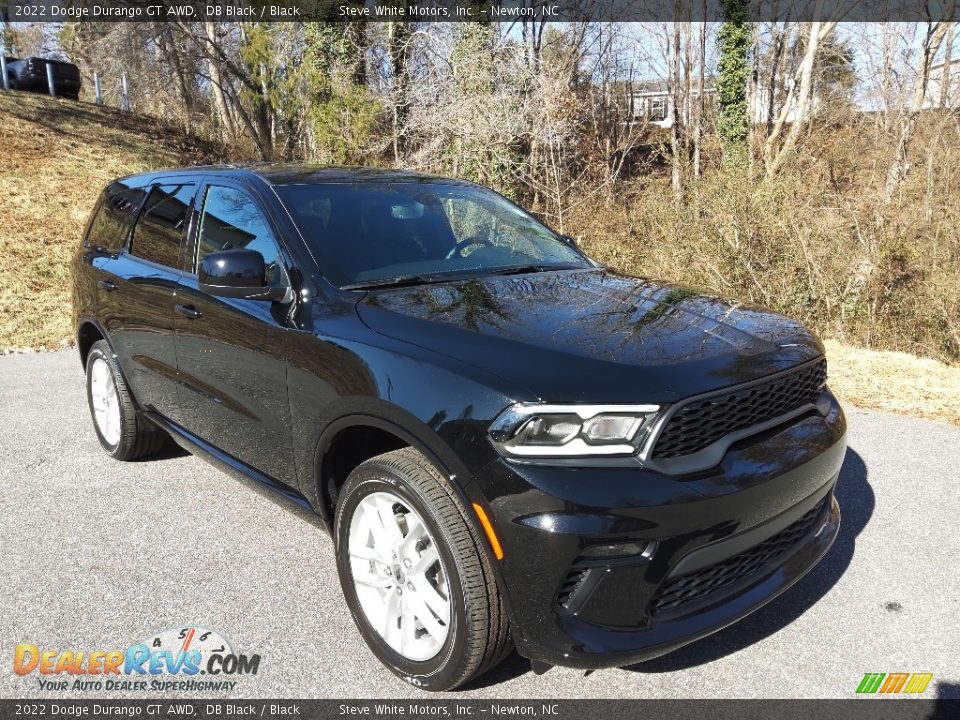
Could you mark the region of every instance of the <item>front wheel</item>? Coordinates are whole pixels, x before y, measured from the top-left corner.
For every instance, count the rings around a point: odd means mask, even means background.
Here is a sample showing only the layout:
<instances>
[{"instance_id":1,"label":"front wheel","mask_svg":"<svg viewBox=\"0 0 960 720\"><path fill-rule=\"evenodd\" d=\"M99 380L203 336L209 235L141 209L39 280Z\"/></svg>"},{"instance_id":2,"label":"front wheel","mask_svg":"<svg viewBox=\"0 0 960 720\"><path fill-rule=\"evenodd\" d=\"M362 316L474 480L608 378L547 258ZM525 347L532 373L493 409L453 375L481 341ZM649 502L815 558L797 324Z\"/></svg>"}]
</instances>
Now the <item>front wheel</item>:
<instances>
[{"instance_id":1,"label":"front wheel","mask_svg":"<svg viewBox=\"0 0 960 720\"><path fill-rule=\"evenodd\" d=\"M345 598L363 638L380 660L398 676L417 687L435 691L450 690L498 664L511 648L506 610L489 560L463 507L441 475L423 455L409 447L367 460L352 472L338 498L335 522L338 573Z\"/></svg>"}]
</instances>

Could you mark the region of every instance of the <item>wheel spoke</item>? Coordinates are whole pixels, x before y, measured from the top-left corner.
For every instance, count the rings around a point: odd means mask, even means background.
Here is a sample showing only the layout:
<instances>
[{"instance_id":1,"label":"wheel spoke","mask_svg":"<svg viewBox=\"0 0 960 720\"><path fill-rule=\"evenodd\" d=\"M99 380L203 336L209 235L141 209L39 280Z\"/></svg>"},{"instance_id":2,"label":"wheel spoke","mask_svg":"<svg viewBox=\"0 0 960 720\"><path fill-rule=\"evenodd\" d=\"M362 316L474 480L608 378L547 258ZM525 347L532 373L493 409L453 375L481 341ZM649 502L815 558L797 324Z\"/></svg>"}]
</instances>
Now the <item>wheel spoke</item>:
<instances>
[{"instance_id":1,"label":"wheel spoke","mask_svg":"<svg viewBox=\"0 0 960 720\"><path fill-rule=\"evenodd\" d=\"M428 536L425 525L415 513L410 513L406 516L408 528L408 532L403 538L400 544L400 551L403 556L411 558L415 558L415 550L417 543L426 540Z\"/></svg>"},{"instance_id":2,"label":"wheel spoke","mask_svg":"<svg viewBox=\"0 0 960 720\"><path fill-rule=\"evenodd\" d=\"M417 629L415 616L408 606L408 603L404 603L404 607L401 618L400 653L410 652L417 640L416 633Z\"/></svg>"},{"instance_id":3,"label":"wheel spoke","mask_svg":"<svg viewBox=\"0 0 960 720\"><path fill-rule=\"evenodd\" d=\"M409 572L410 575L421 575L428 571L439 559L439 555L432 543L425 548L414 562Z\"/></svg>"},{"instance_id":4,"label":"wheel spoke","mask_svg":"<svg viewBox=\"0 0 960 720\"><path fill-rule=\"evenodd\" d=\"M361 569L359 573L355 568L353 574L355 583L363 586L384 589L391 587L394 581L392 575L387 575L379 574Z\"/></svg>"},{"instance_id":5,"label":"wheel spoke","mask_svg":"<svg viewBox=\"0 0 960 720\"><path fill-rule=\"evenodd\" d=\"M416 595L442 620L446 622L449 617L449 603L447 599L443 598L430 582L423 576L411 578L416 590Z\"/></svg>"},{"instance_id":6,"label":"wheel spoke","mask_svg":"<svg viewBox=\"0 0 960 720\"><path fill-rule=\"evenodd\" d=\"M101 361L97 360L92 369L91 380L91 384L95 386L99 392L102 392L104 381L105 364Z\"/></svg>"},{"instance_id":7,"label":"wheel spoke","mask_svg":"<svg viewBox=\"0 0 960 720\"><path fill-rule=\"evenodd\" d=\"M376 506L379 513L382 524L390 540L391 544L396 545L403 537L402 531L397 523L396 516L393 509L394 502L383 494L378 494L376 500Z\"/></svg>"},{"instance_id":8,"label":"wheel spoke","mask_svg":"<svg viewBox=\"0 0 960 720\"><path fill-rule=\"evenodd\" d=\"M381 633L387 643L399 653L401 650L401 597L395 592L388 594L386 602L386 609L384 627L382 628Z\"/></svg>"},{"instance_id":9,"label":"wheel spoke","mask_svg":"<svg viewBox=\"0 0 960 720\"><path fill-rule=\"evenodd\" d=\"M112 414L108 409L105 413L104 426L103 433L105 437L108 442L112 442L113 425L113 421Z\"/></svg>"},{"instance_id":10,"label":"wheel spoke","mask_svg":"<svg viewBox=\"0 0 960 720\"><path fill-rule=\"evenodd\" d=\"M375 503L365 500L361 506L370 531L374 539L374 545L380 553L389 554L389 549L392 545L391 537L388 530L384 525L379 509Z\"/></svg>"},{"instance_id":11,"label":"wheel spoke","mask_svg":"<svg viewBox=\"0 0 960 720\"><path fill-rule=\"evenodd\" d=\"M351 558L363 561L370 561L386 565L388 565L390 560L389 554L382 552L379 546L375 544L373 547L365 546L356 547L352 546L349 549L349 554Z\"/></svg>"},{"instance_id":12,"label":"wheel spoke","mask_svg":"<svg viewBox=\"0 0 960 720\"><path fill-rule=\"evenodd\" d=\"M437 619L431 612L426 604L418 592L412 592L407 597L406 602L419 622L438 643L442 643L446 636L447 629Z\"/></svg>"}]
</instances>

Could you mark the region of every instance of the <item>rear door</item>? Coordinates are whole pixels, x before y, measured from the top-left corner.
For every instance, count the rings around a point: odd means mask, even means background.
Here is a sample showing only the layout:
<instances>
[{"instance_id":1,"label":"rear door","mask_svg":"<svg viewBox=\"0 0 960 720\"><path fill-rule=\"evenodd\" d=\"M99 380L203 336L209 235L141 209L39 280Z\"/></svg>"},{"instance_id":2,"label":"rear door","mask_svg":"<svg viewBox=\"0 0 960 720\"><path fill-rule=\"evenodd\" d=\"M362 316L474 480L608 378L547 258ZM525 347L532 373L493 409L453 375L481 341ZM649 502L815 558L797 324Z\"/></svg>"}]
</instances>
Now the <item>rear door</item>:
<instances>
[{"instance_id":1,"label":"rear door","mask_svg":"<svg viewBox=\"0 0 960 720\"><path fill-rule=\"evenodd\" d=\"M181 275L180 263L183 241L187 233L196 183L171 179L159 181L145 188L146 198L128 239L126 247L111 264L113 283L101 287L109 295L112 314L107 327L115 351L135 397L141 406L174 419L179 416L176 371L176 353L174 333L174 294Z\"/></svg>"},{"instance_id":2,"label":"rear door","mask_svg":"<svg viewBox=\"0 0 960 720\"><path fill-rule=\"evenodd\" d=\"M265 205L251 187L219 178L207 181L198 196L199 219L176 296L176 344L184 427L195 435L270 477L292 485L296 482L292 446L286 370L286 344L293 298L292 289L283 302L215 297L200 291L197 271L201 260L207 253L233 249L253 249L264 255L268 284L289 287L290 258L284 252Z\"/></svg>"}]
</instances>

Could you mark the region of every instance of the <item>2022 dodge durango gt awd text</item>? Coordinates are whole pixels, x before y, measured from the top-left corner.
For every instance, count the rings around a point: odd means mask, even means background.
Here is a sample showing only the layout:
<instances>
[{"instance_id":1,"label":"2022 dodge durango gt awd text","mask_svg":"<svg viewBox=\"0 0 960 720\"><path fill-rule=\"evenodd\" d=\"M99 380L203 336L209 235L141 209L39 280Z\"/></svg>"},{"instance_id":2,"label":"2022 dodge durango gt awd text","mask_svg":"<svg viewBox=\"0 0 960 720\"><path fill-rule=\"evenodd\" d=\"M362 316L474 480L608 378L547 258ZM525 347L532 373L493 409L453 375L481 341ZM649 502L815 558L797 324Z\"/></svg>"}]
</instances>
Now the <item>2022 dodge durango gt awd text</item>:
<instances>
[{"instance_id":1,"label":"2022 dodge durango gt awd text","mask_svg":"<svg viewBox=\"0 0 960 720\"><path fill-rule=\"evenodd\" d=\"M540 671L557 664L588 668L625 665L658 656L726 626L783 592L816 564L837 536L840 512L832 494L845 451L845 416L827 386L823 346L803 326L781 315L610 271L502 196L467 182L386 171L257 166L196 168L124 178L104 189L72 265L75 322L95 432L107 454L126 460L152 453L170 438L232 472L257 480L316 512L332 533L342 590L362 637L387 667L413 685L432 690L450 689L489 669L515 647Z\"/></svg>"}]
</instances>

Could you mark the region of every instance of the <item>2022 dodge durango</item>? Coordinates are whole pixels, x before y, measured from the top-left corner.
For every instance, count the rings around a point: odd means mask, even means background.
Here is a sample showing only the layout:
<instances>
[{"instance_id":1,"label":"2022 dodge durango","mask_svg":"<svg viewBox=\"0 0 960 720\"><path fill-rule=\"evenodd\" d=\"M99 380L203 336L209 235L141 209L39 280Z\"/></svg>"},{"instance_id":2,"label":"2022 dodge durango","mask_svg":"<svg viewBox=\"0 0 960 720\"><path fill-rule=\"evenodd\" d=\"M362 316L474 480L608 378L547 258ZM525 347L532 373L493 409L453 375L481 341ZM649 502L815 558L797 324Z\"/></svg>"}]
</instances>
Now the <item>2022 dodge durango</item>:
<instances>
[{"instance_id":1,"label":"2022 dodge durango","mask_svg":"<svg viewBox=\"0 0 960 720\"><path fill-rule=\"evenodd\" d=\"M259 481L318 514L332 535L343 593L362 637L387 667L409 683L430 690L448 690L491 668L515 647L539 673L557 664L588 668L626 665L661 655L731 624L778 595L811 569L828 550L839 529L839 510L833 492L845 451L845 416L827 386L823 346L803 325L774 313L705 296L688 288L615 273L586 257L571 238L556 233L497 193L467 182L392 171L275 166L223 166L159 172L117 180L103 191L72 264L75 324L94 429L107 454L125 461L155 452L169 438L236 474Z\"/></svg>"}]
</instances>

